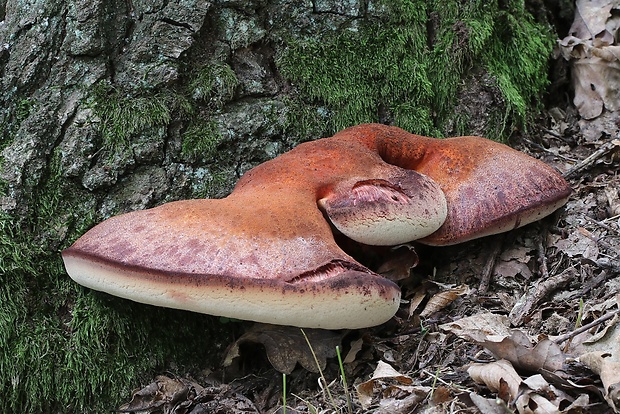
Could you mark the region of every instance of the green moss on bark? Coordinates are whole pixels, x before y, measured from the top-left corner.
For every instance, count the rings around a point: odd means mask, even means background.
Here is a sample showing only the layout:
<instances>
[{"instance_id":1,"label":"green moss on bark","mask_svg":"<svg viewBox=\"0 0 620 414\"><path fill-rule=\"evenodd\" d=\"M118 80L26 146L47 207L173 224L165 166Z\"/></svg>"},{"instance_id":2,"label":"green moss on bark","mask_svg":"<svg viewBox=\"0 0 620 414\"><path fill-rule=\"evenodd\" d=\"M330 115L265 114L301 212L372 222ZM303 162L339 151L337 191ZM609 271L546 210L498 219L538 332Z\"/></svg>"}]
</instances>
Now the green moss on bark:
<instances>
[{"instance_id":1,"label":"green moss on bark","mask_svg":"<svg viewBox=\"0 0 620 414\"><path fill-rule=\"evenodd\" d=\"M174 360L179 369L190 369L196 364L216 364L219 357L220 341L229 342L230 328L224 328L215 317L142 305L116 298L81 287L67 277L59 252L94 224L95 196L85 191L80 191L62 176L56 152L52 157L47 177L34 191L28 204L30 208L25 216L18 217L4 213L0 215L0 397L0 412L110 412L116 408L132 389L148 381L155 373L167 369L167 363Z\"/></svg>"},{"instance_id":2,"label":"green moss on bark","mask_svg":"<svg viewBox=\"0 0 620 414\"><path fill-rule=\"evenodd\" d=\"M352 125L367 122L390 122L416 133L442 136L445 129L445 121L454 117L454 107L460 84L471 68L480 68L494 77L506 103L497 117L503 121L486 133L497 138L506 126L523 126L527 124L528 116L540 108L538 101L547 84L547 61L551 51L553 38L548 28L533 21L521 2L504 3L479 1L463 2L453 1L381 1L374 5L367 18L353 26L305 40L292 40L278 61L282 73L298 86L303 104L323 105L332 113L328 127L330 133Z\"/></svg>"}]
</instances>

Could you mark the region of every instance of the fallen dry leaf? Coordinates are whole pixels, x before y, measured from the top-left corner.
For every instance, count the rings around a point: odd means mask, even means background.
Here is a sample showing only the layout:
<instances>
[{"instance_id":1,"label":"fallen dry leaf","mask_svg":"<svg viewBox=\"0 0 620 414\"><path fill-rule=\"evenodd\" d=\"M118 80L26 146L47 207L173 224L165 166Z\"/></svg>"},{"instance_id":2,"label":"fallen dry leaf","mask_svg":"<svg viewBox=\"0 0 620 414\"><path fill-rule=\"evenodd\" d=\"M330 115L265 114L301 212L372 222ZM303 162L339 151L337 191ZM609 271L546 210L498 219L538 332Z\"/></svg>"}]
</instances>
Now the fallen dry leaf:
<instances>
[{"instance_id":1,"label":"fallen dry leaf","mask_svg":"<svg viewBox=\"0 0 620 414\"><path fill-rule=\"evenodd\" d=\"M592 57L576 60L573 64L573 70L572 74L575 93L574 103L582 117L587 120L593 119L602 114L604 108L612 112L617 111L620 107L620 101L618 98L615 87L620 81L620 64L617 60L611 61L593 56Z\"/></svg>"},{"instance_id":2,"label":"fallen dry leaf","mask_svg":"<svg viewBox=\"0 0 620 414\"><path fill-rule=\"evenodd\" d=\"M403 244L391 248L383 262L377 269L377 273L391 280L396 281L405 279L409 277L411 269L417 266L419 262L418 256L413 246L407 244Z\"/></svg>"},{"instance_id":3,"label":"fallen dry leaf","mask_svg":"<svg viewBox=\"0 0 620 414\"><path fill-rule=\"evenodd\" d=\"M375 389L381 394L382 400L387 400L383 405L395 411L384 411L387 412L409 412L407 411L396 411L402 409L402 407L409 406L413 403L416 404L425 398L431 391L431 387L412 386L413 381L410 377L399 372L390 365L385 362L380 360L372 376L369 380L357 385L356 388L360 402L365 410L369 408L376 394ZM397 395L402 398L396 398Z\"/></svg>"},{"instance_id":4,"label":"fallen dry leaf","mask_svg":"<svg viewBox=\"0 0 620 414\"><path fill-rule=\"evenodd\" d=\"M415 408L415 407L426 399L430 391L429 387L409 386L402 386L396 385L388 387L383 393L382 399L379 402L379 408L374 412L377 414L410 414Z\"/></svg>"},{"instance_id":5,"label":"fallen dry leaf","mask_svg":"<svg viewBox=\"0 0 620 414\"><path fill-rule=\"evenodd\" d=\"M513 404L519 414L548 414L568 412L563 408L571 405L576 401L563 391L548 383L539 373L522 380L508 360L498 360L500 361L483 364L474 364L468 368L468 373L475 382L486 385L490 390L497 393L499 398L509 406ZM494 412L492 407L487 406L489 402L471 398L478 407L484 407L485 412ZM573 408L582 407L589 401L586 395L585 399L581 399Z\"/></svg>"},{"instance_id":6,"label":"fallen dry leaf","mask_svg":"<svg viewBox=\"0 0 620 414\"><path fill-rule=\"evenodd\" d=\"M543 339L533 347L527 335L521 331L514 329L510 336L504 338L500 341L497 341L498 338L490 338L480 343L497 357L509 360L514 366L535 372L545 370L553 372L559 370L563 367L566 358L559 346L549 339Z\"/></svg>"},{"instance_id":7,"label":"fallen dry leaf","mask_svg":"<svg viewBox=\"0 0 620 414\"><path fill-rule=\"evenodd\" d=\"M539 413L541 414L566 412L562 409L573 403L574 399L564 392L548 382L542 375L537 374L522 380L528 389L524 391L522 395L517 400L515 405L520 413ZM586 401L588 400L586 394Z\"/></svg>"},{"instance_id":8,"label":"fallen dry leaf","mask_svg":"<svg viewBox=\"0 0 620 414\"><path fill-rule=\"evenodd\" d=\"M607 323L605 327L598 332L594 334L585 335L575 341L571 350L579 357L579 361L588 367L595 373L599 375L603 384L603 394L605 399L612 408L617 411L620 409L620 319L617 314Z\"/></svg>"},{"instance_id":9,"label":"fallen dry leaf","mask_svg":"<svg viewBox=\"0 0 620 414\"><path fill-rule=\"evenodd\" d=\"M481 342L491 336L496 337L504 337L510 335L509 321L507 317L503 315L495 314L488 312L483 312L472 316L459 319L449 323L440 325L439 328L444 331L455 335L468 341Z\"/></svg>"},{"instance_id":10,"label":"fallen dry leaf","mask_svg":"<svg viewBox=\"0 0 620 414\"><path fill-rule=\"evenodd\" d=\"M343 360L343 364L348 364L354 362L356 358L358 353L361 351L363 344L364 343L363 338L359 338L351 343L349 351Z\"/></svg>"},{"instance_id":11,"label":"fallen dry leaf","mask_svg":"<svg viewBox=\"0 0 620 414\"><path fill-rule=\"evenodd\" d=\"M618 361L618 355L615 355L600 351L596 351L584 354L579 357L580 361L590 368L594 372L599 375L603 384L604 393L604 397L610 406L617 412L620 410L620 361Z\"/></svg>"},{"instance_id":12,"label":"fallen dry leaf","mask_svg":"<svg viewBox=\"0 0 620 414\"><path fill-rule=\"evenodd\" d=\"M295 327L260 324L256 323L249 331L245 333L230 347L223 363L225 367L231 365L234 359L240 356L240 345L247 343L258 343L264 346L268 359L274 368L280 372L290 374L298 363L309 372L318 372L325 368L328 358L336 357L336 346L340 346L344 332L318 329L304 329L312 348L311 350L300 328ZM314 357L312 351L318 360L318 367Z\"/></svg>"},{"instance_id":13,"label":"fallen dry leaf","mask_svg":"<svg viewBox=\"0 0 620 414\"><path fill-rule=\"evenodd\" d=\"M427 317L445 308L446 307L459 297L465 295L469 292L469 287L466 285L461 285L456 287L440 292L431 297L427 303L423 310L420 314L421 317Z\"/></svg>"},{"instance_id":14,"label":"fallen dry leaf","mask_svg":"<svg viewBox=\"0 0 620 414\"><path fill-rule=\"evenodd\" d=\"M481 414L505 414L508 412L510 412L505 403L496 399L485 398L473 392L470 392L469 396L471 400Z\"/></svg>"},{"instance_id":15,"label":"fallen dry leaf","mask_svg":"<svg viewBox=\"0 0 620 414\"><path fill-rule=\"evenodd\" d=\"M609 210L610 216L615 216L620 214L620 191L617 187L606 186L604 189L607 199L609 206Z\"/></svg>"},{"instance_id":16,"label":"fallen dry leaf","mask_svg":"<svg viewBox=\"0 0 620 414\"><path fill-rule=\"evenodd\" d=\"M570 257L582 257L591 260L596 260L599 255L599 249L597 243L591 239L587 237L582 233L578 231L575 231L570 234L568 238L559 240L555 243L555 247Z\"/></svg>"},{"instance_id":17,"label":"fallen dry leaf","mask_svg":"<svg viewBox=\"0 0 620 414\"><path fill-rule=\"evenodd\" d=\"M524 278L528 280L533 276L528 264L531 260L533 256L532 254L534 247L528 244L529 245L516 245L507 249L501 253L498 260L493 269L495 276L499 276L512 278L519 274Z\"/></svg>"},{"instance_id":18,"label":"fallen dry leaf","mask_svg":"<svg viewBox=\"0 0 620 414\"><path fill-rule=\"evenodd\" d=\"M620 109L620 96L617 92L617 86L620 81L620 47L616 43L619 25L618 13L613 10L618 8L617 0L577 0L574 20L568 36L558 42L559 49L563 57L571 62L572 68L572 82L575 94L573 102L584 121L582 131L587 140L594 140L605 130L607 125L613 125L613 120L618 120L618 115L614 113ZM607 120L612 113L612 123ZM591 121L600 117L596 122Z\"/></svg>"},{"instance_id":19,"label":"fallen dry leaf","mask_svg":"<svg viewBox=\"0 0 620 414\"><path fill-rule=\"evenodd\" d=\"M506 402L510 402L516 399L519 393L519 388L522 382L521 378L509 361L505 360L499 360L499 361L487 363L475 363L470 366L467 371L471 378L477 383L486 385L491 391L500 393L500 398Z\"/></svg>"},{"instance_id":20,"label":"fallen dry leaf","mask_svg":"<svg viewBox=\"0 0 620 414\"><path fill-rule=\"evenodd\" d=\"M427 291L426 284L422 284L415 289L413 293L413 296L410 301L408 315L410 319L414 314L415 312L421 304L425 298Z\"/></svg>"},{"instance_id":21,"label":"fallen dry leaf","mask_svg":"<svg viewBox=\"0 0 620 414\"><path fill-rule=\"evenodd\" d=\"M534 346L528 336L519 329L509 329L508 317L486 313L482 313L468 318L464 318L448 324L441 325L440 329L454 334L466 340L474 342L486 348L498 358L508 360L515 366L535 372L544 369L552 372L561 369L566 358L558 345L548 339L544 339Z\"/></svg>"}]
</instances>

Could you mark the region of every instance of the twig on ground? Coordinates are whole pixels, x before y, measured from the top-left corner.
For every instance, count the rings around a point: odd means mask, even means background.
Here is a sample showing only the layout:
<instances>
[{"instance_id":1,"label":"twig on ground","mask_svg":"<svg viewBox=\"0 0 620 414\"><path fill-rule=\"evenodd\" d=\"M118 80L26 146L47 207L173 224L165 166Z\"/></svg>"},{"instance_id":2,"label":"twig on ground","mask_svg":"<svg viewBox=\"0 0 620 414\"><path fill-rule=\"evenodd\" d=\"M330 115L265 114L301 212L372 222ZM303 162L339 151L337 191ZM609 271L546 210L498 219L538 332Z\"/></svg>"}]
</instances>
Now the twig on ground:
<instances>
[{"instance_id":1,"label":"twig on ground","mask_svg":"<svg viewBox=\"0 0 620 414\"><path fill-rule=\"evenodd\" d=\"M550 129L546 128L541 128L543 132L545 132L546 133L562 140L564 139L563 136L556 132Z\"/></svg>"},{"instance_id":2,"label":"twig on ground","mask_svg":"<svg viewBox=\"0 0 620 414\"><path fill-rule=\"evenodd\" d=\"M619 234L620 232L612 227L587 215L583 214L582 215L583 217L589 221L605 229L614 233Z\"/></svg>"},{"instance_id":3,"label":"twig on ground","mask_svg":"<svg viewBox=\"0 0 620 414\"><path fill-rule=\"evenodd\" d=\"M520 326L531 312L549 293L563 286L570 281L575 278L577 271L573 268L568 268L558 274L544 279L539 279L538 283L533 284L519 300L510 313L509 318L514 326Z\"/></svg>"},{"instance_id":4,"label":"twig on ground","mask_svg":"<svg viewBox=\"0 0 620 414\"><path fill-rule=\"evenodd\" d=\"M573 158L568 157L550 150L539 144L532 141L528 139L523 139L527 144L532 146L540 150L541 151L548 153L554 156L562 159L566 161L574 162L578 161Z\"/></svg>"},{"instance_id":5,"label":"twig on ground","mask_svg":"<svg viewBox=\"0 0 620 414\"><path fill-rule=\"evenodd\" d=\"M546 247L543 243L543 240L546 240L546 234L542 237L538 237L537 242L537 252L540 278L545 280L549 277L548 268L547 264L548 262L546 254Z\"/></svg>"},{"instance_id":6,"label":"twig on ground","mask_svg":"<svg viewBox=\"0 0 620 414\"><path fill-rule=\"evenodd\" d=\"M563 176L566 178L570 177L573 174L581 170L588 168L593 164L599 159L603 157L610 152L615 148L620 148L620 139L614 139L610 141L603 144L599 149L564 173Z\"/></svg>"},{"instance_id":7,"label":"twig on ground","mask_svg":"<svg viewBox=\"0 0 620 414\"><path fill-rule=\"evenodd\" d=\"M617 309L605 315L604 315L589 323L578 328L573 331L566 334L560 336L554 339L554 342L559 345L565 341L574 337L579 334L588 330L610 319L616 315L620 313L620 309Z\"/></svg>"},{"instance_id":8,"label":"twig on ground","mask_svg":"<svg viewBox=\"0 0 620 414\"><path fill-rule=\"evenodd\" d=\"M576 229L583 235L598 244L605 249L612 253L616 258L620 258L620 252L613 246L605 241L601 238L594 235L586 229L580 226Z\"/></svg>"},{"instance_id":9,"label":"twig on ground","mask_svg":"<svg viewBox=\"0 0 620 414\"><path fill-rule=\"evenodd\" d=\"M599 258L595 263L599 266L605 269L611 270L611 271L616 273L620 273L620 264L611 260L608 258Z\"/></svg>"},{"instance_id":10,"label":"twig on ground","mask_svg":"<svg viewBox=\"0 0 620 414\"><path fill-rule=\"evenodd\" d=\"M495 265L500 254L504 242L505 234L497 235L490 240L493 245L491 250L483 268L481 272L480 283L478 291L479 294L485 294L488 290Z\"/></svg>"}]
</instances>

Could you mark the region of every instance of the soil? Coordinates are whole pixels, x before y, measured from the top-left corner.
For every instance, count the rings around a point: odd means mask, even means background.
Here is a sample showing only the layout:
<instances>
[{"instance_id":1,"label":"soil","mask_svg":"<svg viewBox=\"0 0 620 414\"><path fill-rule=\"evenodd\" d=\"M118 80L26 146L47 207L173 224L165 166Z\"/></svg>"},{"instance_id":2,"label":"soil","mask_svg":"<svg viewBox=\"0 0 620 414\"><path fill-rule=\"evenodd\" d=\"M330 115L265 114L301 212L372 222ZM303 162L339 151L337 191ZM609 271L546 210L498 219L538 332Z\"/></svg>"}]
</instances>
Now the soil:
<instances>
[{"instance_id":1,"label":"soil","mask_svg":"<svg viewBox=\"0 0 620 414\"><path fill-rule=\"evenodd\" d=\"M279 346L249 339L236 344L228 358L229 366L183 378L163 375L131 398L121 409L131 412L168 413L231 413L382 412L386 413L431 412L549 412L553 406L557 412L613 412L616 383L614 342L620 284L620 140L602 131L598 140L582 139L578 118L569 110L549 109L528 134L515 132L513 146L547 162L565 174L574 191L567 205L546 219L511 232L450 247L435 248L415 246L420 260L408 279L401 281L404 301L398 314L389 322L376 328L337 333L345 363L341 364L318 345L316 364L300 364L285 376L272 367L266 355L287 359L293 345ZM613 357L601 364L585 363L586 339L601 345L598 349ZM604 345L596 334L612 335L612 345ZM594 325L580 334L578 328L595 321ZM314 344L321 342L321 331L315 333ZM466 329L466 323L479 324L473 331ZM322 365L321 359L327 360L321 374L316 367ZM307 348L307 343L300 339L299 348ZM276 338L268 326L266 335Z\"/></svg>"}]
</instances>

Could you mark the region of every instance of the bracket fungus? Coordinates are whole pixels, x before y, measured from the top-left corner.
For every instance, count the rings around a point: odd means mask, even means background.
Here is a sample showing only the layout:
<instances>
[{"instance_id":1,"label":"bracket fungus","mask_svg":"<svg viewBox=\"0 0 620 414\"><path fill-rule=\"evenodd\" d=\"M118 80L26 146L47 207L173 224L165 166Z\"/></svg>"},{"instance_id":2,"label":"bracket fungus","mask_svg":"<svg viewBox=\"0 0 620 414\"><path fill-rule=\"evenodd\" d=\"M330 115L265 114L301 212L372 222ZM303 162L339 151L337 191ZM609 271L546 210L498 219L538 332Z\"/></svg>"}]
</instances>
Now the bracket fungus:
<instances>
[{"instance_id":1,"label":"bracket fungus","mask_svg":"<svg viewBox=\"0 0 620 414\"><path fill-rule=\"evenodd\" d=\"M499 143L476 137L436 139L411 134L398 128L374 123L349 128L331 137L301 144L292 150L245 173L227 198L178 201L113 217L95 226L62 253L68 275L81 285L139 302L258 322L324 329L359 328L381 324L391 318L399 307L400 289L396 284L361 265L341 248L333 236L337 231L359 243L373 245L394 245L415 240L430 245L448 245L516 228L546 216L565 203L572 190L560 174L542 162Z\"/></svg>"}]
</instances>

